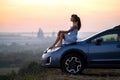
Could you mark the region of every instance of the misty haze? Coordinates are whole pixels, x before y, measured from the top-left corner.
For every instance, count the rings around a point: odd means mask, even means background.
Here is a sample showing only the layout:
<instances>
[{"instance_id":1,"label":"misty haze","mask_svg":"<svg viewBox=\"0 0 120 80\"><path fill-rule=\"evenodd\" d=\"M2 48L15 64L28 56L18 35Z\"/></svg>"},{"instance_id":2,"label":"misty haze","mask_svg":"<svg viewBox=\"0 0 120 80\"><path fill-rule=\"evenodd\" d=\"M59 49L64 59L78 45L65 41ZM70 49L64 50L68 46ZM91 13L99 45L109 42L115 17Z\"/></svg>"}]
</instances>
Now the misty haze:
<instances>
[{"instance_id":1,"label":"misty haze","mask_svg":"<svg viewBox=\"0 0 120 80\"><path fill-rule=\"evenodd\" d=\"M1 53L0 60L0 67L16 67L23 66L23 64L29 63L31 61L35 61L39 62L40 60L41 54L42 56L43 51L51 45L52 45L52 44L56 37L56 33L55 32L49 33L45 33L40 29L39 28L38 32L33 32L29 33L31 32L17 33L0 33L0 55ZM96 32L80 32L78 36L78 41L82 40L82 39L87 37L95 33ZM29 54L29 58L28 56Z\"/></svg>"}]
</instances>

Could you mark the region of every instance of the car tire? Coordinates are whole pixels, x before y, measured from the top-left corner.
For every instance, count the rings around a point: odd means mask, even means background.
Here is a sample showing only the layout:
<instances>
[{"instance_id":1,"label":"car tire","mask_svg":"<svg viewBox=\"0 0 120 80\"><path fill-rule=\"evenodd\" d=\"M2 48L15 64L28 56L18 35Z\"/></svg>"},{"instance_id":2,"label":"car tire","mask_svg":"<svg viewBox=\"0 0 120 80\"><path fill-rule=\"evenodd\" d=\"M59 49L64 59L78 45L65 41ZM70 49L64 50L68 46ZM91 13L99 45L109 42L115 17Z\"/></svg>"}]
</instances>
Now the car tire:
<instances>
[{"instance_id":1,"label":"car tire","mask_svg":"<svg viewBox=\"0 0 120 80\"><path fill-rule=\"evenodd\" d=\"M84 68L84 60L82 56L75 54L69 54L65 56L64 57L61 63L61 65L62 71L70 74L80 74Z\"/></svg>"}]
</instances>

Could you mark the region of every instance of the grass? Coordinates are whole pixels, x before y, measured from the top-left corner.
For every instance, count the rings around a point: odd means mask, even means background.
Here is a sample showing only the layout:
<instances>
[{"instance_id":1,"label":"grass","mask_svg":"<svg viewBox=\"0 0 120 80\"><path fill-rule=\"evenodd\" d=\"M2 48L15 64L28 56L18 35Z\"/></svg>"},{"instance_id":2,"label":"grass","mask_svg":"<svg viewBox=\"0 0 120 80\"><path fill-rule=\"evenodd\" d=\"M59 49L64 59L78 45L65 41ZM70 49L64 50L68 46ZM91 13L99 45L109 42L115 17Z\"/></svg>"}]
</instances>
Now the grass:
<instances>
[{"instance_id":1,"label":"grass","mask_svg":"<svg viewBox=\"0 0 120 80\"><path fill-rule=\"evenodd\" d=\"M19 69L18 67L14 68L0 68L0 75L4 75L9 74L13 71L15 71L17 73Z\"/></svg>"},{"instance_id":2,"label":"grass","mask_svg":"<svg viewBox=\"0 0 120 80\"><path fill-rule=\"evenodd\" d=\"M56 69L49 69L48 67L48 70L44 72L34 75L28 74L30 75L26 75L21 77L22 76L17 76L15 80L120 80L120 69L85 69L81 75L74 75L66 74L62 72L60 71L62 70Z\"/></svg>"},{"instance_id":3,"label":"grass","mask_svg":"<svg viewBox=\"0 0 120 80\"><path fill-rule=\"evenodd\" d=\"M59 69L51 68L45 68L41 66L37 63L36 62L32 62L27 66L25 66L19 69L19 68L0 68L0 72L2 75L0 76L0 80L120 80L120 69L86 69L81 73L83 74L76 75L72 75L64 73ZM4 74L12 73L10 72L14 70L16 72L18 72L18 74L13 74L15 73L8 75L5 76ZM18 71L19 70L19 73ZM6 78L7 77L9 78Z\"/></svg>"}]
</instances>

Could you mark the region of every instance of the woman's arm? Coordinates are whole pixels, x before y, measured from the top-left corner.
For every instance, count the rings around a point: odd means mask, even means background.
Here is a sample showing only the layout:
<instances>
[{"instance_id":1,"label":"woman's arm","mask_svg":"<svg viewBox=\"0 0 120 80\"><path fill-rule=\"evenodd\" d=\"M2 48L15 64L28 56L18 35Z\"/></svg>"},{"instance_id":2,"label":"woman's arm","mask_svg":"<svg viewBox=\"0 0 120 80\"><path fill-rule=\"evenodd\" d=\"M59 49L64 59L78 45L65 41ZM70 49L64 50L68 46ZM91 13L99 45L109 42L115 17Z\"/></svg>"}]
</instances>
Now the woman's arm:
<instances>
[{"instance_id":1,"label":"woman's arm","mask_svg":"<svg viewBox=\"0 0 120 80\"><path fill-rule=\"evenodd\" d=\"M61 30L63 31L59 31L59 35L61 33L65 33L63 34L68 33L72 31L77 27L75 26L72 27L68 30L65 31Z\"/></svg>"}]
</instances>

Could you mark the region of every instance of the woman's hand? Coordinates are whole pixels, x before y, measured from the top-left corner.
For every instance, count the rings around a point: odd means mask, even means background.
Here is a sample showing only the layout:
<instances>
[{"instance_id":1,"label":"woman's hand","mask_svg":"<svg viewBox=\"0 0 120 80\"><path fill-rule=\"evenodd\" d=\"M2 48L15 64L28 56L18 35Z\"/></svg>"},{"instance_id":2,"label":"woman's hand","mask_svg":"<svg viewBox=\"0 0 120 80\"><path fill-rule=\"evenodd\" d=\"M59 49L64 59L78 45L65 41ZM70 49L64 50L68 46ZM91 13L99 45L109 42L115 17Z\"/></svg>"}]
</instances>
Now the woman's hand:
<instances>
[{"instance_id":1,"label":"woman's hand","mask_svg":"<svg viewBox=\"0 0 120 80\"><path fill-rule=\"evenodd\" d=\"M75 26L71 27L69 30L63 31L59 31L58 33L58 37L62 32L63 34L68 33L72 31L77 27Z\"/></svg>"}]
</instances>

